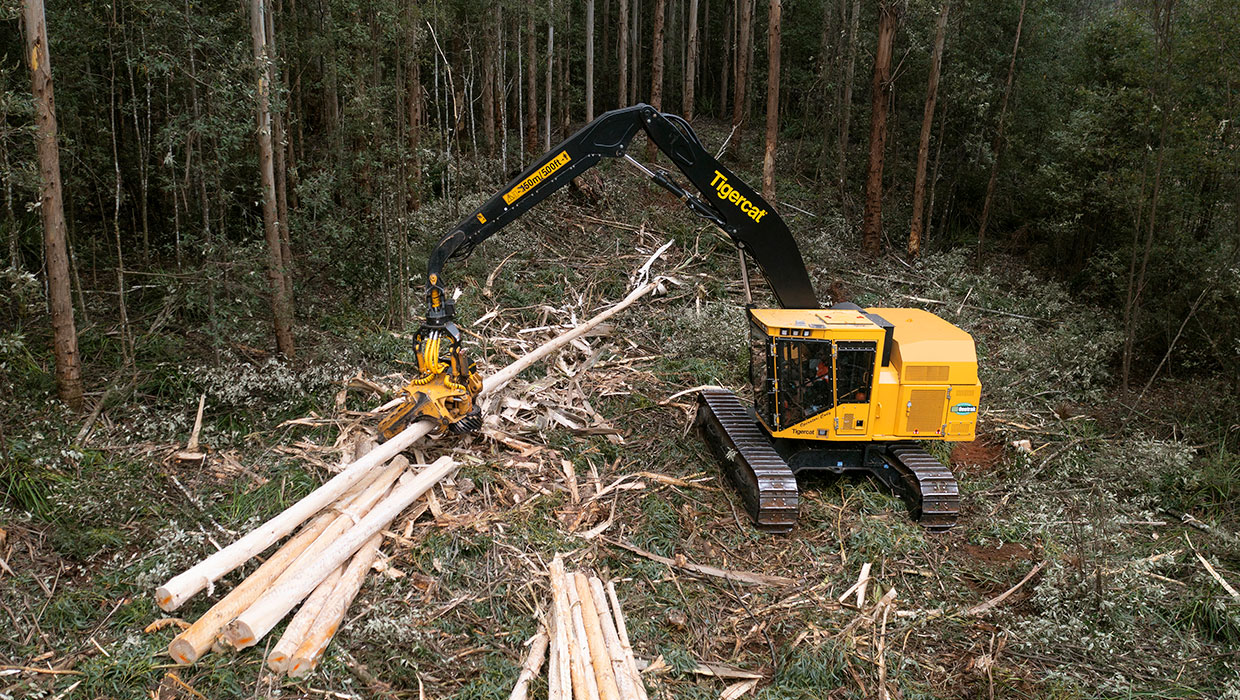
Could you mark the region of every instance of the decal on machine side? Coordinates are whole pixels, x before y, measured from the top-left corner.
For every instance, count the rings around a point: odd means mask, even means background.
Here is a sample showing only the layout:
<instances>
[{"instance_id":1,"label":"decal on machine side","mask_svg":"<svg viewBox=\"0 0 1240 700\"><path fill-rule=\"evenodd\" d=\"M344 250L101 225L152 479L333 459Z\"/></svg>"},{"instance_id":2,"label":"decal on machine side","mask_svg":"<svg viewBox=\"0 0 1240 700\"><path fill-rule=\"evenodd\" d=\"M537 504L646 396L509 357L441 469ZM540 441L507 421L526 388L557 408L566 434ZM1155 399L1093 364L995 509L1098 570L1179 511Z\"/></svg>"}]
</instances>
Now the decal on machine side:
<instances>
[{"instance_id":1,"label":"decal on machine side","mask_svg":"<svg viewBox=\"0 0 1240 700\"><path fill-rule=\"evenodd\" d=\"M768 213L766 209L762 209L755 205L748 199L742 195L732 186L728 184L728 177L716 170L711 185L716 191L717 196L721 199L737 205L743 213L757 223Z\"/></svg>"},{"instance_id":2,"label":"decal on machine side","mask_svg":"<svg viewBox=\"0 0 1240 700\"><path fill-rule=\"evenodd\" d=\"M572 160L567 151L562 151L528 177L524 179L503 196L504 201L508 206L527 193L566 164Z\"/></svg>"}]
</instances>

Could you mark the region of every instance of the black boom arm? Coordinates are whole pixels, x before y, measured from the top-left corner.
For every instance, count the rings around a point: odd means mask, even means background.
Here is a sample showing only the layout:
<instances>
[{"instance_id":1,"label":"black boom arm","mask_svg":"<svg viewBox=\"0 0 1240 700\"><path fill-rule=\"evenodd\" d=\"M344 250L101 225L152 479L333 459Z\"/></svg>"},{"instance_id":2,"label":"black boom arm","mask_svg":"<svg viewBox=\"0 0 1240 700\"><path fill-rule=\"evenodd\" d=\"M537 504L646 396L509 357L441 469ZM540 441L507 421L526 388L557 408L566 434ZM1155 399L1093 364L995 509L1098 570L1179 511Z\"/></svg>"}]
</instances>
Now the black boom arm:
<instances>
[{"instance_id":1,"label":"black boom arm","mask_svg":"<svg viewBox=\"0 0 1240 700\"><path fill-rule=\"evenodd\" d=\"M551 150L542 160L519 175L441 240L429 257L427 284L427 326L441 326L452 321L453 307L442 272L447 260L465 253L606 157L627 157L624 150L640 128L702 194L701 198L680 187L665 172L651 171L638 164L654 182L680 198L692 211L716 224L756 262L783 308L818 308L818 304L798 247L779 214L757 193L709 154L686 121L675 115L661 113L649 105L642 104L605 113Z\"/></svg>"}]
</instances>

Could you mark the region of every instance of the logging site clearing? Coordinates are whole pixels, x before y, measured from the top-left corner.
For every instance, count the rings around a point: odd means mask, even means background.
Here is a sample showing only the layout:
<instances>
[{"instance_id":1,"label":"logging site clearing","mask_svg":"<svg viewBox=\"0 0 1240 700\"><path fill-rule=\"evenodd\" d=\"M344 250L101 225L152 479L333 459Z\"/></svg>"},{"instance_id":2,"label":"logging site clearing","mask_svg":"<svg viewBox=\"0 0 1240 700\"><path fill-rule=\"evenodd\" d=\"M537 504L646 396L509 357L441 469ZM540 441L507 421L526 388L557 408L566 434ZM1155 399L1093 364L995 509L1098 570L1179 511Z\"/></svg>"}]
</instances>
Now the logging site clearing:
<instances>
[{"instance_id":1,"label":"logging site clearing","mask_svg":"<svg viewBox=\"0 0 1240 700\"><path fill-rule=\"evenodd\" d=\"M383 444L373 440L382 412L414 374L410 324L395 331L366 311L386 303L360 292L303 297L298 362L272 358L258 324L237 321L214 358L203 328L166 327L142 342L139 368L88 378L90 416L68 414L36 396L40 359L6 349L0 410L6 414L1 460L26 467L10 472L0 523L0 697L200 697L447 698L573 697L634 698L1094 698L1113 697L1240 698L1240 546L1235 457L1198 447L1238 414L1227 387L1160 378L1127 405L1116 397L1106 360L1120 341L1117 319L999 253L979 269L965 253L930 253L914 265L893 256L862 263L842 215L790 180L782 185L779 209L793 230L823 301L928 309L973 334L983 389L976 442L926 444L960 481L960 522L946 533L929 534L876 479L813 477L801 481L798 525L787 535L757 531L693 427L697 388L718 385L744 392L749 364L745 308L736 251L712 226L686 215L672 197L611 164L528 214L457 266L458 320L484 380L484 425L477 434L428 436L426 422ZM427 203L418 214L426 246L484 200L472 195ZM11 306L42 304L16 277ZM532 364L522 360L557 337L563 341ZM364 475L345 466L389 464ZM771 306L758 279L754 303ZM565 339L599 313L605 319Z\"/></svg>"}]
</instances>

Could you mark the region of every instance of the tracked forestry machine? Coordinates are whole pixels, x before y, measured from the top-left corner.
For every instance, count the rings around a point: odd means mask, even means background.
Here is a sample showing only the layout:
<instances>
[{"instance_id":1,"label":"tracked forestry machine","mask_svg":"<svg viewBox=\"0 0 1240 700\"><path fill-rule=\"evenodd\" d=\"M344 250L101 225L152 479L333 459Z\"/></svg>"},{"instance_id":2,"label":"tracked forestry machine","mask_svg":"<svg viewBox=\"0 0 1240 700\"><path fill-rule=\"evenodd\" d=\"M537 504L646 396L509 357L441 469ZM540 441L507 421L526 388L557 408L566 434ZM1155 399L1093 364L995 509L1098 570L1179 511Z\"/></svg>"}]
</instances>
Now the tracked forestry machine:
<instances>
[{"instance_id":1,"label":"tracked forestry machine","mask_svg":"<svg viewBox=\"0 0 1240 700\"><path fill-rule=\"evenodd\" d=\"M768 202L708 153L686 120L642 104L603 114L549 152L445 236L429 256L426 287L427 315L415 338L419 375L405 387L406 399L383 420L380 430L389 438L412 420L435 420L445 431L470 432L482 425L476 398L483 383L465 354L442 267L451 259L462 255L606 157L623 159L650 180L677 197L694 213L718 226L761 270L781 308L748 310L752 404L723 388L703 389L695 422L759 528L780 533L794 527L798 512L797 476L814 472L873 475L904 500L913 518L933 532L954 526L959 506L958 486L951 472L922 449L917 441L966 441L974 439L980 391L973 340L968 334L925 310L902 308L863 308L846 303L820 308L800 253L784 221ZM701 194L683 189L668 172L639 163L625 152L631 140L642 130Z\"/></svg>"}]
</instances>

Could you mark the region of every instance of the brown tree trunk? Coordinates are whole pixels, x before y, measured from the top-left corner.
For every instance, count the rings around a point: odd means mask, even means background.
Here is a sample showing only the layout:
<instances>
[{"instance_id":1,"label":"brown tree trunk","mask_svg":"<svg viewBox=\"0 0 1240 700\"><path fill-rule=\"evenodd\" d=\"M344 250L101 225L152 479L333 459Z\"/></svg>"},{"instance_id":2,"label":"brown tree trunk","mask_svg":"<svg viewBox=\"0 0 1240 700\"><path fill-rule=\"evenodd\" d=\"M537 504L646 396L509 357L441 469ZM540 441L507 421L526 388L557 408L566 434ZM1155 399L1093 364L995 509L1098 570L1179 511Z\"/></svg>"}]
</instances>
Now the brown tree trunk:
<instances>
[{"instance_id":1,"label":"brown tree trunk","mask_svg":"<svg viewBox=\"0 0 1240 700\"><path fill-rule=\"evenodd\" d=\"M291 301L287 293L288 285L277 216L277 210L271 125L269 56L267 52L264 10L264 0L250 0L250 25L257 77L256 136L259 152L260 177L263 194L263 227L268 249L268 273L272 297L271 301L277 351L288 359L295 356L292 332L293 311Z\"/></svg>"},{"instance_id":2,"label":"brown tree trunk","mask_svg":"<svg viewBox=\"0 0 1240 700\"><path fill-rule=\"evenodd\" d=\"M692 120L695 106L695 82L699 48L698 35L698 10L699 0L689 0L688 37L687 58L685 68L685 77L683 91L683 107L685 120Z\"/></svg>"},{"instance_id":3,"label":"brown tree trunk","mask_svg":"<svg viewBox=\"0 0 1240 700\"><path fill-rule=\"evenodd\" d=\"M899 19L899 9L895 3L886 0L880 5L878 36L871 93L871 113L870 144L866 188L866 197L862 233L862 250L865 255L875 257L880 254L882 245L882 225L883 171L887 129L888 93L891 80L892 46Z\"/></svg>"},{"instance_id":4,"label":"brown tree trunk","mask_svg":"<svg viewBox=\"0 0 1240 700\"><path fill-rule=\"evenodd\" d=\"M499 32L497 17L500 8L496 5L488 7L483 11L487 13L485 26L491 28L487 38L483 42L484 48L483 57L481 95L482 107L482 124L487 155L494 156L496 147L495 90L495 81L497 54L497 42L493 39Z\"/></svg>"},{"instance_id":5,"label":"brown tree trunk","mask_svg":"<svg viewBox=\"0 0 1240 700\"><path fill-rule=\"evenodd\" d=\"M628 91L628 53L629 35L628 31L629 23L629 0L619 0L618 43L618 106L622 108L631 105Z\"/></svg>"},{"instance_id":6,"label":"brown tree trunk","mask_svg":"<svg viewBox=\"0 0 1240 700\"><path fill-rule=\"evenodd\" d=\"M992 164L978 230L977 261L981 262L990 212L992 207L994 191L996 186L999 162L1006 122L1006 112L1014 80L1014 75L1022 28L1026 2L1022 0L1018 20L1015 36L996 132L992 144Z\"/></svg>"},{"instance_id":7,"label":"brown tree trunk","mask_svg":"<svg viewBox=\"0 0 1240 700\"><path fill-rule=\"evenodd\" d=\"M544 152L551 150L552 136L551 132L552 122L552 100L554 53L554 0L550 1L550 14L547 21L547 57L545 78L544 129L545 140L543 147Z\"/></svg>"},{"instance_id":8,"label":"brown tree trunk","mask_svg":"<svg viewBox=\"0 0 1240 700\"><path fill-rule=\"evenodd\" d=\"M925 197L925 188L930 139L937 96L942 57L945 40L945 32L950 3L946 1L942 4L936 23L936 34L929 75L918 152L914 189L914 197L907 251L909 258L918 258L921 248L923 212Z\"/></svg>"},{"instance_id":9,"label":"brown tree trunk","mask_svg":"<svg viewBox=\"0 0 1240 700\"><path fill-rule=\"evenodd\" d=\"M855 68L858 46L859 22L861 7L861 0L853 0L849 28L848 55L845 67L844 86L840 106L840 126L838 146L837 180L841 205L847 212L847 160L850 137L850 129Z\"/></svg>"},{"instance_id":10,"label":"brown tree trunk","mask_svg":"<svg viewBox=\"0 0 1240 700\"><path fill-rule=\"evenodd\" d=\"M753 0L738 0L740 7L740 17L738 25L738 39L736 43L735 83L732 123L732 135L729 144L729 152L736 154L741 136L743 123L746 116L748 71L751 49Z\"/></svg>"},{"instance_id":11,"label":"brown tree trunk","mask_svg":"<svg viewBox=\"0 0 1240 700\"><path fill-rule=\"evenodd\" d=\"M769 0L768 39L768 71L765 144L763 176L763 196L774 205L775 195L775 166L779 121L781 34L781 0Z\"/></svg>"},{"instance_id":12,"label":"brown tree trunk","mask_svg":"<svg viewBox=\"0 0 1240 700\"><path fill-rule=\"evenodd\" d=\"M408 85L407 89L408 127L408 146L411 156L411 172L407 185L408 209L415 212L420 206L422 179L422 171L420 155L420 146L424 117L424 105L421 81L421 67L420 44L415 37L419 34L411 4L407 12L408 22L406 29L408 40Z\"/></svg>"},{"instance_id":13,"label":"brown tree trunk","mask_svg":"<svg viewBox=\"0 0 1240 700\"><path fill-rule=\"evenodd\" d=\"M650 103L657 111L662 109L663 78L664 68L664 45L666 0L656 0L653 21L651 56L651 82ZM656 151L653 141L647 141L646 160L651 161L655 160Z\"/></svg>"},{"instance_id":14,"label":"brown tree trunk","mask_svg":"<svg viewBox=\"0 0 1240 700\"><path fill-rule=\"evenodd\" d=\"M57 139L57 125L43 0L24 0L23 17L26 30L26 52L30 62L33 95L35 106L36 142L41 180L40 208L44 229L45 260L52 326L57 387L59 398L75 412L82 408L83 391L72 301Z\"/></svg>"},{"instance_id":15,"label":"brown tree trunk","mask_svg":"<svg viewBox=\"0 0 1240 700\"><path fill-rule=\"evenodd\" d=\"M735 18L737 11L737 0L732 0L731 7L725 15L723 37L721 44L721 52L719 64L722 72L719 85L719 102L715 113L721 116L727 114L727 110L729 91L729 79L734 61L733 54L735 47Z\"/></svg>"},{"instance_id":16,"label":"brown tree trunk","mask_svg":"<svg viewBox=\"0 0 1240 700\"><path fill-rule=\"evenodd\" d=\"M281 253L285 272L284 276L285 292L291 308L294 303L292 283L293 269L287 187L287 168L285 155L286 139L284 124L284 115L286 104L273 111L272 116L275 185L277 209L277 218L281 244ZM284 82L282 73L278 84L275 75L277 63L276 32L272 7L268 3L265 9L265 26L268 56L267 68L268 74L268 84L273 87ZM283 92L287 98L287 88Z\"/></svg>"},{"instance_id":17,"label":"brown tree trunk","mask_svg":"<svg viewBox=\"0 0 1240 700\"><path fill-rule=\"evenodd\" d=\"M528 13L526 28L526 53L527 57L526 70L526 146L528 154L535 154L539 153L538 138L537 109L537 80L535 30L534 18L532 13Z\"/></svg>"},{"instance_id":18,"label":"brown tree trunk","mask_svg":"<svg viewBox=\"0 0 1240 700\"><path fill-rule=\"evenodd\" d=\"M586 122L591 122L594 118L594 60L595 4L594 0L586 0L586 13L585 17L586 35L585 58L585 85L586 92L585 96Z\"/></svg>"}]
</instances>

